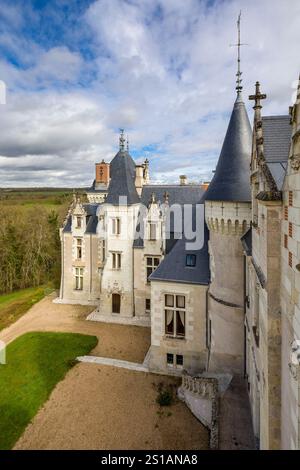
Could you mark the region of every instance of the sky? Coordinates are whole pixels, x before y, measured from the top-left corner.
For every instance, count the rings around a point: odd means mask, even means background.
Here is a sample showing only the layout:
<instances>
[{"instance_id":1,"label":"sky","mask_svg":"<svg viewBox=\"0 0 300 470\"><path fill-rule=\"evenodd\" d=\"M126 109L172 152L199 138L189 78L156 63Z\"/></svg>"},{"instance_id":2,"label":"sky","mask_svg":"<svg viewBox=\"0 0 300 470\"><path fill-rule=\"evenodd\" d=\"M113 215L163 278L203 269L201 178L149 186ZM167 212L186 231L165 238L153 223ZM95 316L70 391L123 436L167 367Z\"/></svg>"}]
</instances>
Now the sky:
<instances>
[{"instance_id":1,"label":"sky","mask_svg":"<svg viewBox=\"0 0 300 470\"><path fill-rule=\"evenodd\" d=\"M211 179L220 151L235 98L236 47L229 47L237 41L237 16L242 9L242 46L243 96L252 122L254 104L247 97L254 92L254 84L258 79L267 98L264 102L263 115L287 114L295 93L300 70L300 0L178 0L0 0L0 187L58 186L69 187L89 186L94 178L94 163L103 159L110 161L118 150L118 130L123 127L129 136L130 153L137 162L149 158L151 179L156 183L177 183L180 174L186 174L189 181L199 182ZM4 104L4 86L6 90L6 99Z\"/></svg>"}]
</instances>

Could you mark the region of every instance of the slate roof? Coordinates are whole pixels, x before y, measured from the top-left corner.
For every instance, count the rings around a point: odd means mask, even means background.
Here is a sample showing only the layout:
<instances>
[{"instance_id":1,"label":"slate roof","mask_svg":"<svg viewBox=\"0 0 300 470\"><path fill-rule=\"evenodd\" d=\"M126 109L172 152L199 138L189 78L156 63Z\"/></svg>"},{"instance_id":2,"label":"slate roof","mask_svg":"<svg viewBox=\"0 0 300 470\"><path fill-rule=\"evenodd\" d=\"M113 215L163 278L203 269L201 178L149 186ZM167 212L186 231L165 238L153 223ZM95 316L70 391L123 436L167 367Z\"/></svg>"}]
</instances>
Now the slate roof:
<instances>
[{"instance_id":1,"label":"slate roof","mask_svg":"<svg viewBox=\"0 0 300 470\"><path fill-rule=\"evenodd\" d=\"M152 195L154 192L157 203L164 204L164 196L167 192L169 196L169 205L177 204L181 206L185 204L192 204L193 206L201 201L204 195L205 191L201 186L195 184L191 185L187 184L188 185L145 185L142 190L141 199L141 203L148 207ZM177 241L179 239L178 238L167 237L166 244L166 253L169 253ZM134 240L133 245L136 248L143 248L144 246L143 238L139 237ZM170 231L174 232L174 221L171 216L170 223ZM137 232L141 231L139 223L137 227ZM183 231L183 226L180 231L180 235ZM184 225L184 220L182 222Z\"/></svg>"},{"instance_id":2,"label":"slate roof","mask_svg":"<svg viewBox=\"0 0 300 470\"><path fill-rule=\"evenodd\" d=\"M276 183L278 190L282 189L283 182L286 171L292 132L289 115L283 115L279 116L270 116L262 117L262 125L264 144L264 156L270 171Z\"/></svg>"},{"instance_id":3,"label":"slate roof","mask_svg":"<svg viewBox=\"0 0 300 470\"><path fill-rule=\"evenodd\" d=\"M105 202L109 204L119 205L119 197L127 197L127 205L135 204L140 202L140 199L136 190L135 183L135 164L132 158L128 152L120 150L113 159L110 164L110 169L111 179L109 184L107 197Z\"/></svg>"},{"instance_id":4,"label":"slate roof","mask_svg":"<svg viewBox=\"0 0 300 470\"><path fill-rule=\"evenodd\" d=\"M141 198L141 202L146 206L148 206L152 193L154 193L157 201L164 204L164 194L167 192L169 196L169 205L176 204L195 204L199 202L205 191L198 185L187 184L185 185L145 185L142 190Z\"/></svg>"},{"instance_id":5,"label":"slate roof","mask_svg":"<svg viewBox=\"0 0 300 470\"><path fill-rule=\"evenodd\" d=\"M208 285L210 281L210 274L209 261L208 244L209 232L204 221L204 242L203 247L199 250L186 250L186 239L178 240L171 252L165 257L155 271L151 274L150 279L152 281L164 281L193 284ZM186 266L186 257L188 254L192 254L196 255L196 267L190 267Z\"/></svg>"},{"instance_id":6,"label":"slate roof","mask_svg":"<svg viewBox=\"0 0 300 470\"><path fill-rule=\"evenodd\" d=\"M252 254L252 228L249 228L247 232L241 237L241 241L245 252L247 256L251 256Z\"/></svg>"},{"instance_id":7,"label":"slate roof","mask_svg":"<svg viewBox=\"0 0 300 470\"><path fill-rule=\"evenodd\" d=\"M97 229L98 219L97 215L96 214L99 204L84 204L84 207L87 213L87 224L85 233L88 233L95 234Z\"/></svg>"},{"instance_id":8,"label":"slate roof","mask_svg":"<svg viewBox=\"0 0 300 470\"><path fill-rule=\"evenodd\" d=\"M95 234L97 229L98 219L98 218L96 214L99 204L83 204L83 206L87 214L87 222L85 234ZM68 218L66 223L63 229L63 233L66 233L71 232L72 226L72 217L71 214Z\"/></svg>"},{"instance_id":9,"label":"slate roof","mask_svg":"<svg viewBox=\"0 0 300 470\"><path fill-rule=\"evenodd\" d=\"M237 97L235 102L222 148L217 165L215 173L206 193L206 200L215 201L229 201L246 202L251 201L250 180L250 164L252 141L252 132L246 109L241 97Z\"/></svg>"}]
</instances>

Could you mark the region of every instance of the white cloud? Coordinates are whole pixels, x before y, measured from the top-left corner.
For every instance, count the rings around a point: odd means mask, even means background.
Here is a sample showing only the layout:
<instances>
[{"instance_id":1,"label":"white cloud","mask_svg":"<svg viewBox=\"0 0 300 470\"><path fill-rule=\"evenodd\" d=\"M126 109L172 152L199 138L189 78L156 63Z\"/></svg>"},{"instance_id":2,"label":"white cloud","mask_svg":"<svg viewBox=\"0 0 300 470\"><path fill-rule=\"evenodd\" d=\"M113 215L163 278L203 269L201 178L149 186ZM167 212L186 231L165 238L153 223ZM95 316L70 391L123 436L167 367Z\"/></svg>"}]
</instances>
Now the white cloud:
<instances>
[{"instance_id":1,"label":"white cloud","mask_svg":"<svg viewBox=\"0 0 300 470\"><path fill-rule=\"evenodd\" d=\"M129 131L131 146L140 158L147 154L151 164L154 179L175 180L183 171L195 179L206 179L211 176L225 133L235 93L236 50L228 46L236 41L236 17L242 8L242 40L250 45L242 48L242 61L244 97L252 119L252 109L246 97L253 92L255 80L261 80L262 90L268 94L263 113L287 114L293 92L292 85L300 71L298 46L300 42L300 29L298 23L300 4L298 0L254 0L210 1L210 8L205 1L191 0L98 0L82 15L81 26L93 39L91 45L92 59L87 59L64 43L45 49L35 42L16 37L16 31L5 30L5 43L20 56L23 48L25 65L19 68L4 58L0 63L0 76L8 85L7 105L2 107L0 118L0 186L17 184L20 172L25 175L27 184L88 185L93 177L93 162L103 158L111 159L117 149L117 128L122 127ZM138 151L150 145L157 150L149 153ZM18 22L22 20L22 14L17 10ZM9 18L13 18L14 12L6 12ZM77 40L81 32L76 30Z\"/></svg>"}]
</instances>

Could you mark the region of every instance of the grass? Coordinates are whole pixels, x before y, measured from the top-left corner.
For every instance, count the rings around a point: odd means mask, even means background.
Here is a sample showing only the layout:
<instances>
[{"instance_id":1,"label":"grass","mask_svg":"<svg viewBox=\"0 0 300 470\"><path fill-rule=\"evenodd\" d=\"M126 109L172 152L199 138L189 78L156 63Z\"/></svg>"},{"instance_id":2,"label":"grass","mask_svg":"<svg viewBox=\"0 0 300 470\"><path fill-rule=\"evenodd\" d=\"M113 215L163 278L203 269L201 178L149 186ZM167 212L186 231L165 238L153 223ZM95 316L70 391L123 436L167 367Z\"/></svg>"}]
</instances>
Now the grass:
<instances>
[{"instance_id":1,"label":"grass","mask_svg":"<svg viewBox=\"0 0 300 470\"><path fill-rule=\"evenodd\" d=\"M34 304L38 302L46 295L50 293L52 289L47 286L39 286L41 287L29 288L20 290L7 294L0 296L0 331L8 326L13 323L31 308Z\"/></svg>"},{"instance_id":2,"label":"grass","mask_svg":"<svg viewBox=\"0 0 300 470\"><path fill-rule=\"evenodd\" d=\"M22 434L27 426L47 399L57 383L63 379L67 372L76 362L76 356L88 354L97 344L97 338L93 336L69 333L43 333L33 332L21 336L7 346L6 353L7 365L0 365L0 450L11 449Z\"/></svg>"},{"instance_id":3,"label":"grass","mask_svg":"<svg viewBox=\"0 0 300 470\"><path fill-rule=\"evenodd\" d=\"M0 189L0 201L3 206L23 206L33 207L37 205L41 205L53 210L58 206L71 203L72 197L72 190L67 188L45 188L35 189L31 188L25 189ZM79 192L82 193L84 189L80 189Z\"/></svg>"}]
</instances>

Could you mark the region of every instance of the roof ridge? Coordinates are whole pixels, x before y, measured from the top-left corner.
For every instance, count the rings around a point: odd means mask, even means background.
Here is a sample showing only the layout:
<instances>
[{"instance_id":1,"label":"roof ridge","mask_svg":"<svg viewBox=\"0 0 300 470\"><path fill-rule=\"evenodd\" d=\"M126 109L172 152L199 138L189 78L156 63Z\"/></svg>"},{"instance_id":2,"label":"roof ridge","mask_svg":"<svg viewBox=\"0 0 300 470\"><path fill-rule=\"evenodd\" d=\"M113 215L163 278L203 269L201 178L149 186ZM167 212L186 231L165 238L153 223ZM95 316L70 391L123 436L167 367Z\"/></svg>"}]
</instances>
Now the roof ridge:
<instances>
[{"instance_id":1,"label":"roof ridge","mask_svg":"<svg viewBox=\"0 0 300 470\"><path fill-rule=\"evenodd\" d=\"M290 119L290 116L287 114L283 114L279 115L275 115L267 116L262 116L263 121L265 119L273 119L286 118Z\"/></svg>"}]
</instances>

